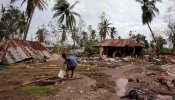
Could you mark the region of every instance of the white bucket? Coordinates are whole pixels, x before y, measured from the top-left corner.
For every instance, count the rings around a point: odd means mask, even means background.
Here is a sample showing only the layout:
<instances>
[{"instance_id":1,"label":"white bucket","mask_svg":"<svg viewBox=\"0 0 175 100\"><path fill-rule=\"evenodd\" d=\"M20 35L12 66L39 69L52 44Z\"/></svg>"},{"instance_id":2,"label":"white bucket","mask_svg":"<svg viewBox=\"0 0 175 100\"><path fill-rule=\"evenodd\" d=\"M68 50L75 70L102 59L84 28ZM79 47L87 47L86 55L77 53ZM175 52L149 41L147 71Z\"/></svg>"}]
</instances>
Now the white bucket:
<instances>
[{"instance_id":1,"label":"white bucket","mask_svg":"<svg viewBox=\"0 0 175 100\"><path fill-rule=\"evenodd\" d=\"M58 77L63 78L65 78L63 77L67 74L66 73L62 68L59 72Z\"/></svg>"}]
</instances>

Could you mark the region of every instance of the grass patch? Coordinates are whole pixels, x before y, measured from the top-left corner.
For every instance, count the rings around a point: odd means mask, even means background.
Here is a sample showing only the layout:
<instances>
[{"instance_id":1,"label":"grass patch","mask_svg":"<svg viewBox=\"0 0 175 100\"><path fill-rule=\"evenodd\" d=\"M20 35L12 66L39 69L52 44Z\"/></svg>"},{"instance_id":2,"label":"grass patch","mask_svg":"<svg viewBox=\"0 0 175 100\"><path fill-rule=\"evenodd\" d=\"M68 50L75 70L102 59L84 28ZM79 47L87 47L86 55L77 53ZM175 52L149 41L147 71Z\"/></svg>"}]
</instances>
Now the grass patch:
<instances>
[{"instance_id":1,"label":"grass patch","mask_svg":"<svg viewBox=\"0 0 175 100\"><path fill-rule=\"evenodd\" d=\"M154 65L152 66L147 68L147 70L158 71L164 72L162 71L164 71L161 66L162 65Z\"/></svg>"},{"instance_id":2,"label":"grass patch","mask_svg":"<svg viewBox=\"0 0 175 100\"><path fill-rule=\"evenodd\" d=\"M44 86L46 87L40 86L24 86L26 87L21 87L17 89L18 91L23 93L27 95L29 95L35 97L45 96L54 95L54 94L56 90L56 88L52 86Z\"/></svg>"},{"instance_id":3,"label":"grass patch","mask_svg":"<svg viewBox=\"0 0 175 100\"><path fill-rule=\"evenodd\" d=\"M1 62L0 67L0 69L8 69L8 68L12 69L19 68L24 66L25 65L20 63L8 64L2 64Z\"/></svg>"},{"instance_id":4,"label":"grass patch","mask_svg":"<svg viewBox=\"0 0 175 100\"><path fill-rule=\"evenodd\" d=\"M9 67L11 65L4 64L0 64L0 69L5 69Z\"/></svg>"}]
</instances>

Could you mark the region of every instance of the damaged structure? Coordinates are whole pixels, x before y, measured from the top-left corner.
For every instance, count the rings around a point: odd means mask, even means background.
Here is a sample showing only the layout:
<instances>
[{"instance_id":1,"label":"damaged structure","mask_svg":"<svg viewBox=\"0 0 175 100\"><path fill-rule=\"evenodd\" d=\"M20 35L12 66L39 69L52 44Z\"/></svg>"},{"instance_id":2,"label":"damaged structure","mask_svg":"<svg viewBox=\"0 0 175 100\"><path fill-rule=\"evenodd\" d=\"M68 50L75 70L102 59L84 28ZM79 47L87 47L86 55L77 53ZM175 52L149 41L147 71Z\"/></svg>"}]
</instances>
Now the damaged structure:
<instances>
[{"instance_id":1,"label":"damaged structure","mask_svg":"<svg viewBox=\"0 0 175 100\"><path fill-rule=\"evenodd\" d=\"M111 40L107 40L99 42L93 46L95 47L99 47L100 49L100 55L107 55L108 57L123 56L130 56L132 55L137 56L135 55L140 56L142 53L143 46L137 42L133 41L129 39L109 39Z\"/></svg>"},{"instance_id":2,"label":"damaged structure","mask_svg":"<svg viewBox=\"0 0 175 100\"><path fill-rule=\"evenodd\" d=\"M16 39L12 39L10 40L5 40L1 42L0 43L0 62L6 64L10 64L24 60L30 58L43 59L45 57L50 57L50 53L43 45L38 42L23 40Z\"/></svg>"}]
</instances>

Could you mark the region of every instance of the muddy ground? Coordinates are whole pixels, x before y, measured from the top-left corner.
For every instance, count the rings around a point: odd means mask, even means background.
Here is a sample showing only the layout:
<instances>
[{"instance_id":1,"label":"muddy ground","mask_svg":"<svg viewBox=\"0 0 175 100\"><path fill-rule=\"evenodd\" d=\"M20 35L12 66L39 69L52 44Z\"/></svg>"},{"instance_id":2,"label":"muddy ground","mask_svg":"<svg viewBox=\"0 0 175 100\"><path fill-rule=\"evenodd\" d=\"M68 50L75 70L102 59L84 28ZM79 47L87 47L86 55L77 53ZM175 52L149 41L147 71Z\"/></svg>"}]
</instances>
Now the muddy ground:
<instances>
[{"instance_id":1,"label":"muddy ground","mask_svg":"<svg viewBox=\"0 0 175 100\"><path fill-rule=\"evenodd\" d=\"M23 62L15 64L9 65L0 65L0 100L130 100L126 95L123 99L119 97L120 88L120 84L126 84L124 95L125 94L127 95L130 90L136 90L139 96L139 100L173 100L173 96L175 95L175 86L170 86L169 88L158 80L164 71L159 68L161 65L154 63L146 61L146 60L137 59L134 61L127 61L129 62L121 61L97 61L91 60L84 62L82 62L77 66L74 77L68 80L64 79L61 79L57 77L59 71L63 60L55 61L49 61L45 63L40 63L36 62L31 64L32 63L27 63ZM127 80L127 83L118 83L121 79Z\"/></svg>"}]
</instances>

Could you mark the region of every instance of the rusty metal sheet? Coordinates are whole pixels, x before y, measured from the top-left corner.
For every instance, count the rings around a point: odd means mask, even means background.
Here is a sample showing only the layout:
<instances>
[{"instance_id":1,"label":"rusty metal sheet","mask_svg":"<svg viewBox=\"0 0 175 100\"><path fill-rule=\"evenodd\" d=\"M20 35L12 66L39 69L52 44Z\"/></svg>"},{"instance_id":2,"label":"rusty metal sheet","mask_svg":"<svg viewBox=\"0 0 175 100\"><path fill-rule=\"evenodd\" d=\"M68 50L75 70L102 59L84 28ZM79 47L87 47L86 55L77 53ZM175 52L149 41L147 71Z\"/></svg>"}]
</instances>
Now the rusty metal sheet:
<instances>
[{"instance_id":1,"label":"rusty metal sheet","mask_svg":"<svg viewBox=\"0 0 175 100\"><path fill-rule=\"evenodd\" d=\"M45 47L41 44L39 42L31 41L22 40L16 39L13 39L9 40L5 40L1 42L0 43L0 63L1 61L7 64L9 64L24 60L24 59L32 57L36 58L41 59L45 56L49 57L49 53Z\"/></svg>"},{"instance_id":2,"label":"rusty metal sheet","mask_svg":"<svg viewBox=\"0 0 175 100\"><path fill-rule=\"evenodd\" d=\"M101 47L99 46L104 47L106 46L107 48L108 46L113 47L119 47L132 46L137 46L142 47L142 45L136 42L129 39L110 39L112 40L108 40L102 41L94 45L94 46L98 46Z\"/></svg>"}]
</instances>

